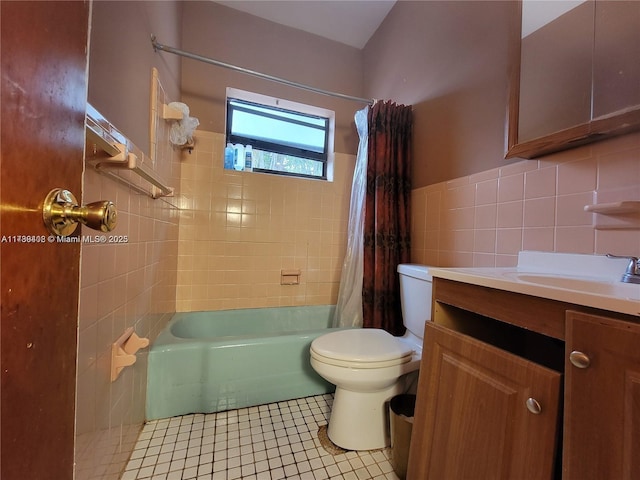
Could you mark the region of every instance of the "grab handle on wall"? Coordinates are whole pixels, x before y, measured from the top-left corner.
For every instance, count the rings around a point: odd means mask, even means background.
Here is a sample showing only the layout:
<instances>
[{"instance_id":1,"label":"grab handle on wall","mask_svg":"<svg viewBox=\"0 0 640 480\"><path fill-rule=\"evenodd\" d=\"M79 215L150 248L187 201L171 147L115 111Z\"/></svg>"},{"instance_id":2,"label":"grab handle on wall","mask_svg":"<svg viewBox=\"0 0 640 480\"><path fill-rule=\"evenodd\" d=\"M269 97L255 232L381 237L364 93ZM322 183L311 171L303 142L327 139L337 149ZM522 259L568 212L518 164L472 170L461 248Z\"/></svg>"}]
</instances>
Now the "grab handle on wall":
<instances>
[{"instance_id":1,"label":"grab handle on wall","mask_svg":"<svg viewBox=\"0 0 640 480\"><path fill-rule=\"evenodd\" d=\"M111 380L112 382L116 380L125 367L135 364L137 358L135 354L140 349L149 346L149 340L138 336L134 331L133 327L129 327L112 345Z\"/></svg>"}]
</instances>

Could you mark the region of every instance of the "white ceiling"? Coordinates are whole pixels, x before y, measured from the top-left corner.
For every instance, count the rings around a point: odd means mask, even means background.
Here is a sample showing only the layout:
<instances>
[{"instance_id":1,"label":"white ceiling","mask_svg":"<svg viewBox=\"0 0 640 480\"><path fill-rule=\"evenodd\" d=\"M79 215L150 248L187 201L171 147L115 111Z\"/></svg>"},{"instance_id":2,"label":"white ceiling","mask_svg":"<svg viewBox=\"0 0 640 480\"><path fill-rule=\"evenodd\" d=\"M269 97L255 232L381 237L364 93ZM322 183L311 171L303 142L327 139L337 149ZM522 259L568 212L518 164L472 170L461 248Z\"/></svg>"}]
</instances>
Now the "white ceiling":
<instances>
[{"instance_id":1,"label":"white ceiling","mask_svg":"<svg viewBox=\"0 0 640 480\"><path fill-rule=\"evenodd\" d=\"M363 48L382 22L397 0L244 0L231 0L229 1L217 1L217 3L284 25L302 30L352 46L359 49Z\"/></svg>"},{"instance_id":2,"label":"white ceiling","mask_svg":"<svg viewBox=\"0 0 640 480\"><path fill-rule=\"evenodd\" d=\"M586 0L564 0L560 1L556 0L552 1L546 0L523 0L522 7L522 30L521 37L523 38L559 17L567 12L583 3Z\"/></svg>"}]
</instances>

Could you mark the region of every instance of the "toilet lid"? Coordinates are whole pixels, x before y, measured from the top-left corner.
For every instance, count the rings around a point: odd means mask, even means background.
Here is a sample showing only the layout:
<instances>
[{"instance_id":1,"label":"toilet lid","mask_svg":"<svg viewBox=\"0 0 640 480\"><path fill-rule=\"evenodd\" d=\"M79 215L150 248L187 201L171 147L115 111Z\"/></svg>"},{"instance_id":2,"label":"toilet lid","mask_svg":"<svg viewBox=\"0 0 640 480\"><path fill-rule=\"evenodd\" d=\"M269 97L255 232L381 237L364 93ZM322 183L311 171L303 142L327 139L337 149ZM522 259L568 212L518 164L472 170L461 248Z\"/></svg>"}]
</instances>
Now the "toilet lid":
<instances>
[{"instance_id":1,"label":"toilet lid","mask_svg":"<svg viewBox=\"0 0 640 480\"><path fill-rule=\"evenodd\" d=\"M383 362L400 359L407 356L407 362L413 353L411 348L384 330L368 328L358 328L338 331L323 335L312 342L311 349L318 354L331 359L362 363L373 362Z\"/></svg>"}]
</instances>

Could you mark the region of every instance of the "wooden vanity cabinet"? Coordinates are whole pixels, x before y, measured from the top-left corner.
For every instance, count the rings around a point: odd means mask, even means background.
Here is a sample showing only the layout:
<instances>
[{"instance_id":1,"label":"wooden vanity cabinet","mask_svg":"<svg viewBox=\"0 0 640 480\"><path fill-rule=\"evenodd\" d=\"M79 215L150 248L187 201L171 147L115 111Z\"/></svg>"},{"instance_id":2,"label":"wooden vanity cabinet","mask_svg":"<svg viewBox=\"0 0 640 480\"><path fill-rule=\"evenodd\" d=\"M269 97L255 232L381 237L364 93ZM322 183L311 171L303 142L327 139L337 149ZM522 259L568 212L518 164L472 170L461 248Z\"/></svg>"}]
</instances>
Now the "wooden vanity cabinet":
<instances>
[{"instance_id":1,"label":"wooden vanity cabinet","mask_svg":"<svg viewBox=\"0 0 640 480\"><path fill-rule=\"evenodd\" d=\"M560 395L561 374L472 338L429 322L425 328L424 361L425 370L420 372L418 394L422 405L428 406L415 411L414 425L408 473L408 479L548 479L552 477Z\"/></svg>"},{"instance_id":2,"label":"wooden vanity cabinet","mask_svg":"<svg viewBox=\"0 0 640 480\"><path fill-rule=\"evenodd\" d=\"M640 318L556 301L441 279L434 277L433 322L427 322L407 476L408 480L504 479L624 480L640 479ZM530 398L535 399L541 412L535 415L537 405Z\"/></svg>"},{"instance_id":3,"label":"wooden vanity cabinet","mask_svg":"<svg viewBox=\"0 0 640 480\"><path fill-rule=\"evenodd\" d=\"M566 322L566 360L563 469L565 479L596 480L627 480L640 479L640 325L600 316L568 311Z\"/></svg>"}]
</instances>

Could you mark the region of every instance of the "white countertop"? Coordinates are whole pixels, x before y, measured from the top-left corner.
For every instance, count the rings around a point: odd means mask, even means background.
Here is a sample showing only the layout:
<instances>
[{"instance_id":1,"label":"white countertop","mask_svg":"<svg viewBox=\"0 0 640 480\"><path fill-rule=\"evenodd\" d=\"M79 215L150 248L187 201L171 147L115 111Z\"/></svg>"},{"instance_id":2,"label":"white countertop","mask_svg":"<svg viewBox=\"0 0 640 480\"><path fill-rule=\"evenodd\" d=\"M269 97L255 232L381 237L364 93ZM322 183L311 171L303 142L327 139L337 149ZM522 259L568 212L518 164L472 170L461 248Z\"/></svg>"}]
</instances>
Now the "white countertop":
<instances>
[{"instance_id":1,"label":"white countertop","mask_svg":"<svg viewBox=\"0 0 640 480\"><path fill-rule=\"evenodd\" d=\"M429 274L434 277L523 294L632 315L640 316L640 284L622 283L620 279L629 261L593 255L563 254L540 252L520 252L518 266L510 268L447 268L429 267Z\"/></svg>"}]
</instances>

